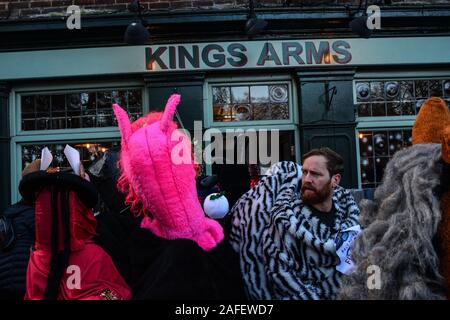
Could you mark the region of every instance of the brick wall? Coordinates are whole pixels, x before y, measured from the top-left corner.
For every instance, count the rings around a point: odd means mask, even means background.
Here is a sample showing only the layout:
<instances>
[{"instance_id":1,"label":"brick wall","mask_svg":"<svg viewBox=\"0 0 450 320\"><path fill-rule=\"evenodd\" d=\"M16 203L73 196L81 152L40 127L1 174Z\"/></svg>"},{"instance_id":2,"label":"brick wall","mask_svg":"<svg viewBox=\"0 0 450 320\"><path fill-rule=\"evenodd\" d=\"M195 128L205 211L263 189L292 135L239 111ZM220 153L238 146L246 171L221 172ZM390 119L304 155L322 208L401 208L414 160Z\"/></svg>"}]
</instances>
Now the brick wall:
<instances>
[{"instance_id":1,"label":"brick wall","mask_svg":"<svg viewBox=\"0 0 450 320\"><path fill-rule=\"evenodd\" d=\"M0 19L8 19L45 16L56 16L64 15L68 6L74 4L80 6L83 14L96 14L112 12L127 12L127 6L132 0L34 0L28 1L22 0L4 1L0 0ZM164 0L142 0L141 3L147 11L183 11L221 9L246 8L249 0L176 0L172 1ZM256 7L273 7L287 5L292 7L301 6L339 6L348 3L359 4L359 0L255 0ZM376 3L388 5L412 5L435 4L450 4L450 0L370 0L369 3Z\"/></svg>"}]
</instances>

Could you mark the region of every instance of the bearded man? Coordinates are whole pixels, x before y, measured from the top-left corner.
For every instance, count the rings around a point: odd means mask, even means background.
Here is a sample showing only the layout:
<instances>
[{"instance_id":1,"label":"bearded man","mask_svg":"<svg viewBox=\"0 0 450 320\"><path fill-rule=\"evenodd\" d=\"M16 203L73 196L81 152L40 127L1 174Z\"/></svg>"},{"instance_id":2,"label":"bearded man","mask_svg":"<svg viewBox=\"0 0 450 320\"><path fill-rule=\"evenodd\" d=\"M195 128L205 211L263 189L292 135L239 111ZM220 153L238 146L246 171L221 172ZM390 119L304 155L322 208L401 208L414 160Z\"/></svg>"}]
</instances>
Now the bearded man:
<instances>
[{"instance_id":1,"label":"bearded man","mask_svg":"<svg viewBox=\"0 0 450 320\"><path fill-rule=\"evenodd\" d=\"M338 293L342 277L351 272L351 262L348 257L351 240L355 238L359 230L359 209L350 191L338 186L343 172L343 161L340 155L328 148L319 148L311 151L303 156L303 166L293 162L281 162L272 166L265 177L252 189L242 196L231 210L232 218L232 229L230 240L233 247L240 255L240 265L247 295L251 299L297 299L301 300L318 299L334 299Z\"/></svg>"},{"instance_id":2,"label":"bearded man","mask_svg":"<svg viewBox=\"0 0 450 320\"><path fill-rule=\"evenodd\" d=\"M336 207L333 204L332 198L334 189L339 185L343 172L344 164L341 156L329 148L321 148L312 150L303 156L302 160L303 164L302 168L301 191L302 202L311 212L312 216L316 217L322 223L331 228L334 224Z\"/></svg>"}]
</instances>

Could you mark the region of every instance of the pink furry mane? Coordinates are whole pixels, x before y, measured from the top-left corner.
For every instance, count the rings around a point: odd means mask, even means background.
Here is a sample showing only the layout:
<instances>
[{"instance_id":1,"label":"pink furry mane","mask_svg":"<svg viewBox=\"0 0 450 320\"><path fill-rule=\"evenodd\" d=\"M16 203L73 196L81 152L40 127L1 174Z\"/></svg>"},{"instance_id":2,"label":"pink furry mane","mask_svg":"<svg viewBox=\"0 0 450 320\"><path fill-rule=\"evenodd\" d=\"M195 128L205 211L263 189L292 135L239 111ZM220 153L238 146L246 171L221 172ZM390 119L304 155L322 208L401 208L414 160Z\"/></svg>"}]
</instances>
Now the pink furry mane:
<instances>
[{"instance_id":1,"label":"pink furry mane","mask_svg":"<svg viewBox=\"0 0 450 320\"><path fill-rule=\"evenodd\" d=\"M158 236L167 239L173 239L184 238L196 241L199 246L206 250L214 248L223 238L223 230L219 223L206 217L199 201L196 186L196 170L191 142L188 136L178 129L173 119L176 109L181 100L180 94L173 94L168 99L164 112L153 112L131 123L127 113L118 105L113 105L113 109L117 119L121 136L121 150L119 164L121 174L118 180L118 189L126 195L125 203L130 206L130 211L137 216L144 216L141 222L141 227L148 229Z\"/></svg>"},{"instance_id":2,"label":"pink furry mane","mask_svg":"<svg viewBox=\"0 0 450 320\"><path fill-rule=\"evenodd\" d=\"M117 184L118 190L126 195L125 200L125 204L130 206L130 210L136 217L143 216L150 217L152 216L149 210L143 206L142 199L132 186L125 172L122 167L122 162L120 157L117 165L121 173L118 179L118 183ZM133 133L145 126L160 121L163 115L163 112L151 112L144 116L140 117L131 124L131 128ZM170 121L169 126L172 131L178 128L178 124L174 121Z\"/></svg>"}]
</instances>

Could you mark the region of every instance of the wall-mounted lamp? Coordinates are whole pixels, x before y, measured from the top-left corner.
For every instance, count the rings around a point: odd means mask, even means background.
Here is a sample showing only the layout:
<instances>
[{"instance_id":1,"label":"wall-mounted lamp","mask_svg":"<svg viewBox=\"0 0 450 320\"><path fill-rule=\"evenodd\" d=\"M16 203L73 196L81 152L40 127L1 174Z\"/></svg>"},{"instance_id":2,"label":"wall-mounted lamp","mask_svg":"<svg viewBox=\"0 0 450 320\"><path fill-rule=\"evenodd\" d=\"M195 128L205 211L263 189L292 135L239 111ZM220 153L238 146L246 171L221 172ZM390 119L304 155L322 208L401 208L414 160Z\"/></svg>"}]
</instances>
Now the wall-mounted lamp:
<instances>
[{"instance_id":1,"label":"wall-mounted lamp","mask_svg":"<svg viewBox=\"0 0 450 320\"><path fill-rule=\"evenodd\" d=\"M127 27L124 37L124 41L128 44L133 45L141 45L145 44L148 40L150 35L148 29L144 26L144 22L142 18L141 11L142 8L140 4L139 0L133 0L131 4L128 6L128 10L132 12L137 13L137 18L136 16L134 21Z\"/></svg>"},{"instance_id":2,"label":"wall-mounted lamp","mask_svg":"<svg viewBox=\"0 0 450 320\"><path fill-rule=\"evenodd\" d=\"M249 0L249 11L245 28L246 34L250 37L252 37L264 31L267 25L267 21L262 19L258 19L254 10L254 2L253 0Z\"/></svg>"},{"instance_id":3,"label":"wall-mounted lamp","mask_svg":"<svg viewBox=\"0 0 450 320\"><path fill-rule=\"evenodd\" d=\"M354 16L360 13L363 0L360 0L360 2L356 13L350 13L350 17L353 17L352 21L349 24L350 29L351 27L352 32L360 37L366 38L370 38L372 34L372 30L367 27L367 19L368 21L367 11L368 1L366 0L365 1L364 9L362 14L363 15L358 17L354 18ZM349 10L349 7L347 7L347 10Z\"/></svg>"}]
</instances>

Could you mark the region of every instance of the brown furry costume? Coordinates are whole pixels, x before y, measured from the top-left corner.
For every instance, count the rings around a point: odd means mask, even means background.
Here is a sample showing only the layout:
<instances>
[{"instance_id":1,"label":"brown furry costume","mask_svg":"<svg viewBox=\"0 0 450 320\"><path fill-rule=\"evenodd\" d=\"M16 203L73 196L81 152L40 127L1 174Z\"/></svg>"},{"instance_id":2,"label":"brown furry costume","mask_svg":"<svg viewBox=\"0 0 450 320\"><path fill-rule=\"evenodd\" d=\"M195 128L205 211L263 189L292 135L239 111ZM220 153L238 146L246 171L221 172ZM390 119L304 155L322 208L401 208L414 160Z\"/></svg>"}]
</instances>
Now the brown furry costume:
<instances>
[{"instance_id":1,"label":"brown furry costume","mask_svg":"<svg viewBox=\"0 0 450 320\"><path fill-rule=\"evenodd\" d=\"M360 222L365 229L355 243L352 253L356 267L355 273L343 280L339 299L445 299L444 281L441 274L446 278L448 287L450 264L450 203L448 190L442 195L449 182L442 178L450 163L450 130L444 130L450 119L449 111L443 100L433 97L426 101L418 115L413 130L413 147L397 152L387 166L384 175L382 184L376 189L374 201L362 200ZM381 289L368 289L368 282L370 273L367 269L371 264L380 267ZM438 233L438 254L433 244L433 239Z\"/></svg>"},{"instance_id":2,"label":"brown furry costume","mask_svg":"<svg viewBox=\"0 0 450 320\"><path fill-rule=\"evenodd\" d=\"M446 104L441 98L433 97L426 101L418 115L413 130L413 144L428 143L441 143L441 159L443 162L443 172L441 176L441 183L442 191L440 207L441 209L441 221L439 225L437 238L438 242L438 253L440 261L440 269L441 273L444 278L447 298L450 298L450 187L449 175L450 167L450 110Z\"/></svg>"}]
</instances>

